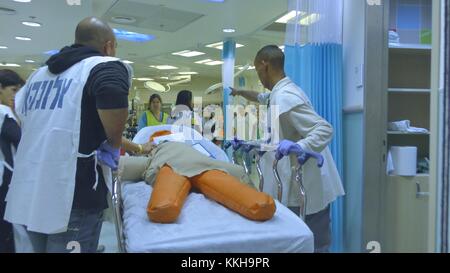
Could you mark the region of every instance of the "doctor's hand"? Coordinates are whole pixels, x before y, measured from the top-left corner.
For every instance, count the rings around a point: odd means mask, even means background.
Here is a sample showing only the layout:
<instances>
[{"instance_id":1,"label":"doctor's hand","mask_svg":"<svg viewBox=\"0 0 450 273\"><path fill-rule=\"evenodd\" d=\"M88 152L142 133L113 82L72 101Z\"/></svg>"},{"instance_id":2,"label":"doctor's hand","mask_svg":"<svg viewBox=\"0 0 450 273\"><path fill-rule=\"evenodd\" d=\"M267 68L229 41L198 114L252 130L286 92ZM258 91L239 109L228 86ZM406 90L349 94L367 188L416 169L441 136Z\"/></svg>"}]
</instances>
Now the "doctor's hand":
<instances>
[{"instance_id":1,"label":"doctor's hand","mask_svg":"<svg viewBox=\"0 0 450 273\"><path fill-rule=\"evenodd\" d=\"M106 142L103 142L97 150L97 158L100 163L105 165L109 167L115 172L118 168L120 156L120 149L113 148L113 147Z\"/></svg>"},{"instance_id":2,"label":"doctor's hand","mask_svg":"<svg viewBox=\"0 0 450 273\"><path fill-rule=\"evenodd\" d=\"M279 145L275 156L277 160L280 160L282 157L287 156L292 153L295 153L298 158L299 163L302 165L306 163L306 162L311 156L303 150L301 146L298 144L289 140L283 140Z\"/></svg>"}]
</instances>

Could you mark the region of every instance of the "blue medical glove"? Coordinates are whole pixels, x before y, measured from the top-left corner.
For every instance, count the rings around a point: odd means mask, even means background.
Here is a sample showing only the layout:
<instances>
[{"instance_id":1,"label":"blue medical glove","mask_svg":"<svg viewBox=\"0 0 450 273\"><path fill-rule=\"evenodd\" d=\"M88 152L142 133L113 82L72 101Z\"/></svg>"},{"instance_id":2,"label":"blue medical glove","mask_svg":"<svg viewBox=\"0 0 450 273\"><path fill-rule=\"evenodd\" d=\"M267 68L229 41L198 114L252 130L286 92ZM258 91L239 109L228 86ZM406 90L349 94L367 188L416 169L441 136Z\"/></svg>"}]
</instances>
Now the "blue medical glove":
<instances>
[{"instance_id":1,"label":"blue medical glove","mask_svg":"<svg viewBox=\"0 0 450 273\"><path fill-rule=\"evenodd\" d=\"M106 142L103 142L97 150L97 158L100 163L105 165L109 167L115 172L118 168L119 161L120 157L120 149L116 149L111 146Z\"/></svg>"},{"instance_id":2,"label":"blue medical glove","mask_svg":"<svg viewBox=\"0 0 450 273\"><path fill-rule=\"evenodd\" d=\"M296 143L289 140L283 140L279 145L279 146L276 153L276 159L279 160L283 157L287 156L291 153L295 153L298 157L304 156L307 157L306 153L304 151L299 144ZM309 157L304 160L306 161Z\"/></svg>"},{"instance_id":3,"label":"blue medical glove","mask_svg":"<svg viewBox=\"0 0 450 273\"><path fill-rule=\"evenodd\" d=\"M231 142L232 146L235 151L239 149L242 146L243 142L244 141L239 140L236 138L232 141Z\"/></svg>"}]
</instances>

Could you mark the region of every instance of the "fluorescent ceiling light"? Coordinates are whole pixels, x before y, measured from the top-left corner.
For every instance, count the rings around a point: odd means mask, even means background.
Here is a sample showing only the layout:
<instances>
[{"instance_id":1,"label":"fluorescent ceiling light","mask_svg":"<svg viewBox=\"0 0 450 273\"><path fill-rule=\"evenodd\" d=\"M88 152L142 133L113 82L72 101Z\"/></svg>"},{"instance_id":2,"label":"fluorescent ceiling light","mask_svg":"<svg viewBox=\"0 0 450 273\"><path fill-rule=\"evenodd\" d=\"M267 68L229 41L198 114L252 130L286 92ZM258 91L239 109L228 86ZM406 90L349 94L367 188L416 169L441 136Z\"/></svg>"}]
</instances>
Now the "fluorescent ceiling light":
<instances>
[{"instance_id":1,"label":"fluorescent ceiling light","mask_svg":"<svg viewBox=\"0 0 450 273\"><path fill-rule=\"evenodd\" d=\"M299 12L294 10L289 12L288 13L277 20L276 19L276 23L279 23L286 24L293 19L298 16L301 17L305 15L306 13L302 11Z\"/></svg>"},{"instance_id":2,"label":"fluorescent ceiling light","mask_svg":"<svg viewBox=\"0 0 450 273\"><path fill-rule=\"evenodd\" d=\"M23 41L31 41L31 38L28 37L16 36L15 39Z\"/></svg>"},{"instance_id":3,"label":"fluorescent ceiling light","mask_svg":"<svg viewBox=\"0 0 450 273\"><path fill-rule=\"evenodd\" d=\"M163 77L160 77L160 79L167 80L169 80L169 77L165 76L161 76Z\"/></svg>"},{"instance_id":4,"label":"fluorescent ceiling light","mask_svg":"<svg viewBox=\"0 0 450 273\"><path fill-rule=\"evenodd\" d=\"M207 65L212 66L219 65L223 64L223 61L211 61L213 62L208 62L204 64Z\"/></svg>"},{"instance_id":5,"label":"fluorescent ceiling light","mask_svg":"<svg viewBox=\"0 0 450 273\"><path fill-rule=\"evenodd\" d=\"M193 72L180 72L177 74L182 75L197 75L200 73L196 72L192 71Z\"/></svg>"},{"instance_id":6,"label":"fluorescent ceiling light","mask_svg":"<svg viewBox=\"0 0 450 273\"><path fill-rule=\"evenodd\" d=\"M134 80L141 81L152 81L155 79L149 78L133 78Z\"/></svg>"},{"instance_id":7,"label":"fluorescent ceiling light","mask_svg":"<svg viewBox=\"0 0 450 273\"><path fill-rule=\"evenodd\" d=\"M319 20L320 20L320 15L315 13L313 13L304 18L299 21L300 25L308 26L309 25L313 24Z\"/></svg>"},{"instance_id":8,"label":"fluorescent ceiling light","mask_svg":"<svg viewBox=\"0 0 450 273\"><path fill-rule=\"evenodd\" d=\"M223 42L217 42L219 43L215 43L207 45L206 46L206 47L213 48L221 50L223 50ZM236 48L244 47L244 45L236 43Z\"/></svg>"},{"instance_id":9,"label":"fluorescent ceiling light","mask_svg":"<svg viewBox=\"0 0 450 273\"><path fill-rule=\"evenodd\" d=\"M209 2L218 3L222 3L226 0L206 0Z\"/></svg>"},{"instance_id":10,"label":"fluorescent ceiling light","mask_svg":"<svg viewBox=\"0 0 450 273\"><path fill-rule=\"evenodd\" d=\"M178 69L178 67L167 65L152 65L149 67L155 68L159 70L171 70Z\"/></svg>"},{"instance_id":11,"label":"fluorescent ceiling light","mask_svg":"<svg viewBox=\"0 0 450 273\"><path fill-rule=\"evenodd\" d=\"M26 63L35 63L35 61L33 60L27 59L29 60L25 60Z\"/></svg>"},{"instance_id":12,"label":"fluorescent ceiling light","mask_svg":"<svg viewBox=\"0 0 450 273\"><path fill-rule=\"evenodd\" d=\"M206 60L203 60L195 62L195 63L200 64L210 65L211 66L223 64L223 62L221 61L217 61L209 59L204 59Z\"/></svg>"},{"instance_id":13,"label":"fluorescent ceiling light","mask_svg":"<svg viewBox=\"0 0 450 273\"><path fill-rule=\"evenodd\" d=\"M6 46L0 46L0 49L8 49L8 47Z\"/></svg>"},{"instance_id":14,"label":"fluorescent ceiling light","mask_svg":"<svg viewBox=\"0 0 450 273\"><path fill-rule=\"evenodd\" d=\"M155 36L146 34L137 33L119 29L113 29L114 34L116 35L117 39L130 41L135 42L148 42L155 39Z\"/></svg>"},{"instance_id":15,"label":"fluorescent ceiling light","mask_svg":"<svg viewBox=\"0 0 450 273\"><path fill-rule=\"evenodd\" d=\"M204 59L206 60L203 60L195 62L197 64L202 64L213 61L214 60L208 59Z\"/></svg>"},{"instance_id":16,"label":"fluorescent ceiling light","mask_svg":"<svg viewBox=\"0 0 450 273\"><path fill-rule=\"evenodd\" d=\"M44 54L49 55L51 56L59 53L59 50L50 50L45 52L44 53Z\"/></svg>"},{"instance_id":17,"label":"fluorescent ceiling light","mask_svg":"<svg viewBox=\"0 0 450 273\"><path fill-rule=\"evenodd\" d=\"M124 60L121 62L128 64L133 64L134 62L128 60Z\"/></svg>"},{"instance_id":18,"label":"fluorescent ceiling light","mask_svg":"<svg viewBox=\"0 0 450 273\"><path fill-rule=\"evenodd\" d=\"M227 28L223 29L223 32L226 33L232 33L236 32L236 30L231 28Z\"/></svg>"},{"instance_id":19,"label":"fluorescent ceiling light","mask_svg":"<svg viewBox=\"0 0 450 273\"><path fill-rule=\"evenodd\" d=\"M23 21L22 24L26 26L35 27L40 27L43 25L37 22Z\"/></svg>"},{"instance_id":20,"label":"fluorescent ceiling light","mask_svg":"<svg viewBox=\"0 0 450 273\"><path fill-rule=\"evenodd\" d=\"M202 55L206 54L205 53L197 51L185 50L183 51L172 53L172 55L176 55L186 57L194 57Z\"/></svg>"},{"instance_id":21,"label":"fluorescent ceiling light","mask_svg":"<svg viewBox=\"0 0 450 273\"><path fill-rule=\"evenodd\" d=\"M11 63L0 63L0 67L20 67L20 66L19 64Z\"/></svg>"},{"instance_id":22,"label":"fluorescent ceiling light","mask_svg":"<svg viewBox=\"0 0 450 273\"><path fill-rule=\"evenodd\" d=\"M27 3L31 2L31 0L14 0L14 2Z\"/></svg>"}]
</instances>

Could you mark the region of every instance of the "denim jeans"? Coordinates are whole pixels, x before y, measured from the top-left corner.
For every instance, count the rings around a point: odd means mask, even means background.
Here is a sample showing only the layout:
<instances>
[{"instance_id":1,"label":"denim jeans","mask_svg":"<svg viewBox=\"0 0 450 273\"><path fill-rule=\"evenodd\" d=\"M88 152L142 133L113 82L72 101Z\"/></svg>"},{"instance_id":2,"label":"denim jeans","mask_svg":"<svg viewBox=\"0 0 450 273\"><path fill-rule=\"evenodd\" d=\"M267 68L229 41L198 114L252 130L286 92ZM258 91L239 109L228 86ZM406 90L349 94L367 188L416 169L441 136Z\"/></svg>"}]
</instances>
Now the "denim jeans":
<instances>
[{"instance_id":1,"label":"denim jeans","mask_svg":"<svg viewBox=\"0 0 450 273\"><path fill-rule=\"evenodd\" d=\"M54 234L45 234L28 231L29 236L35 253L95 253L97 249L103 220L103 210L72 210L67 231L62 233Z\"/></svg>"}]
</instances>

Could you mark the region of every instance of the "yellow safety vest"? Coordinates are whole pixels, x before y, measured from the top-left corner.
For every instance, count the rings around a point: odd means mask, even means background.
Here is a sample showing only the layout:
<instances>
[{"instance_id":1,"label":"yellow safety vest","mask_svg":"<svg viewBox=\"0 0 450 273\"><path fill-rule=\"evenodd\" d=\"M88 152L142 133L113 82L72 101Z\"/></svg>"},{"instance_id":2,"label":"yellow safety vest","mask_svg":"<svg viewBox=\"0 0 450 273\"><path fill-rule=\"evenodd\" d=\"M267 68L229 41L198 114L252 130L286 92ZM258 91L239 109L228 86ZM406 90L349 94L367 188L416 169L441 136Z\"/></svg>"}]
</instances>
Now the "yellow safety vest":
<instances>
[{"instance_id":1,"label":"yellow safety vest","mask_svg":"<svg viewBox=\"0 0 450 273\"><path fill-rule=\"evenodd\" d=\"M168 115L166 113L162 112L163 117L161 122L155 118L151 111L146 111L147 122L147 126L154 126L163 125L167 124Z\"/></svg>"}]
</instances>

